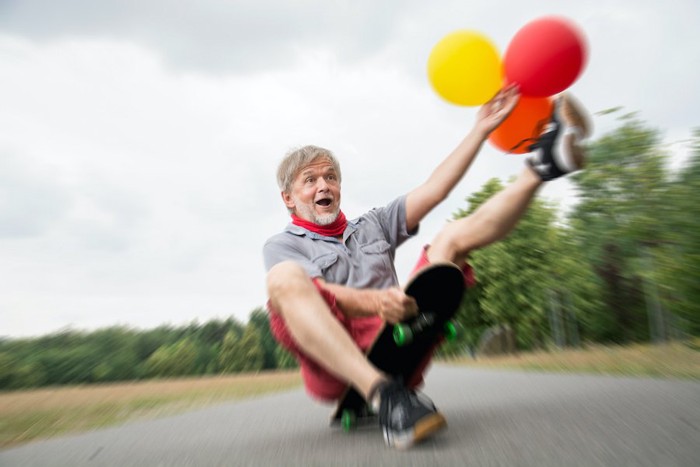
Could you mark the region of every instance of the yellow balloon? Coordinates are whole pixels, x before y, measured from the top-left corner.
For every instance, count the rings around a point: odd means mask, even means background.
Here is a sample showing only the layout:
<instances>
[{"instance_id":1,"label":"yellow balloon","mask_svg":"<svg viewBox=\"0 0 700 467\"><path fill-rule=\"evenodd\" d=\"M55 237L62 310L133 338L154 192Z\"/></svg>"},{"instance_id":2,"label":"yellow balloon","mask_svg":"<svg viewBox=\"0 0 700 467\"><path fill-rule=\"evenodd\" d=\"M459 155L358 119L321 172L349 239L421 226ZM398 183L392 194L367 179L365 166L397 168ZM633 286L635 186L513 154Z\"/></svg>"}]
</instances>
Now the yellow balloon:
<instances>
[{"instance_id":1,"label":"yellow balloon","mask_svg":"<svg viewBox=\"0 0 700 467\"><path fill-rule=\"evenodd\" d=\"M444 99L454 104L468 106L475 106L483 104L490 100L503 85L503 69L501 57L494 44L485 36L475 31L469 30L460 30L448 34L435 45L429 57L427 66L429 80L435 91Z\"/></svg>"}]
</instances>

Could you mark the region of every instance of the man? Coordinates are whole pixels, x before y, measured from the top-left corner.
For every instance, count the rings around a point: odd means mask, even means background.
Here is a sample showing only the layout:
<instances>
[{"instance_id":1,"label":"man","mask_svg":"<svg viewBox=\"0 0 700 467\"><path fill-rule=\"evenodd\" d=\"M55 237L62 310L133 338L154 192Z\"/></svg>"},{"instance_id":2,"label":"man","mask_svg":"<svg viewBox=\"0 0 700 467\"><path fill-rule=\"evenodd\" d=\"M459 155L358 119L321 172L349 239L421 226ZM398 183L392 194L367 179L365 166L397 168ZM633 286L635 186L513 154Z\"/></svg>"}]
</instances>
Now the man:
<instances>
[{"instance_id":1,"label":"man","mask_svg":"<svg viewBox=\"0 0 700 467\"><path fill-rule=\"evenodd\" d=\"M308 145L287 155L278 168L278 181L282 198L293 219L283 232L269 238L263 249L267 275L271 329L275 338L299 360L306 389L316 399L331 401L338 399L348 383L353 385L377 413L387 445L405 448L427 437L446 425L445 418L425 396L387 377L368 362L365 353L384 322L397 323L417 313L416 303L400 289L393 262L396 247L417 232L421 220L446 197L467 171L487 137L511 112L520 97L517 88L509 85L479 110L474 127L453 152L448 155L423 184L381 208L374 209L357 219L348 222L341 210L341 170L331 151ZM473 279L470 268L465 261L470 252L499 240L512 230L543 183L583 167L583 150L578 143L588 135L589 125L580 108L569 96L559 96L548 125L532 145L526 166L514 182L482 205L470 216L447 224L421 253L416 270L430 263L449 262L462 266L468 286Z\"/></svg>"}]
</instances>

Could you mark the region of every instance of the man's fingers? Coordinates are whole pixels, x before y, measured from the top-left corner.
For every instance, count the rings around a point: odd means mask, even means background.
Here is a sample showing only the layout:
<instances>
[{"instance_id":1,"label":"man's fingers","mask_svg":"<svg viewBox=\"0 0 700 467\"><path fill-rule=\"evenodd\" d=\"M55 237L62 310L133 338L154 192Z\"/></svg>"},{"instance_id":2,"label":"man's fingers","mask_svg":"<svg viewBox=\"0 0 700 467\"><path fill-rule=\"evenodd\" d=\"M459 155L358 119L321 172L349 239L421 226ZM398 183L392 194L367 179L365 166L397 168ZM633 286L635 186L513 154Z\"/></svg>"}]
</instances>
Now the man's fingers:
<instances>
[{"instance_id":1,"label":"man's fingers","mask_svg":"<svg viewBox=\"0 0 700 467\"><path fill-rule=\"evenodd\" d=\"M418 306L416 301L413 297L407 296L406 297L406 305L405 309L409 314L409 316L415 316L418 312Z\"/></svg>"},{"instance_id":2,"label":"man's fingers","mask_svg":"<svg viewBox=\"0 0 700 467\"><path fill-rule=\"evenodd\" d=\"M407 295L400 288L396 287L396 288L387 289L386 292L384 304L381 314L386 321L393 324L407 319L418 314L418 308L417 303L414 298Z\"/></svg>"},{"instance_id":3,"label":"man's fingers","mask_svg":"<svg viewBox=\"0 0 700 467\"><path fill-rule=\"evenodd\" d=\"M417 301L413 297L406 295L401 289L395 288L396 295L399 300L400 305L406 315L409 316L415 315L418 311Z\"/></svg>"}]
</instances>

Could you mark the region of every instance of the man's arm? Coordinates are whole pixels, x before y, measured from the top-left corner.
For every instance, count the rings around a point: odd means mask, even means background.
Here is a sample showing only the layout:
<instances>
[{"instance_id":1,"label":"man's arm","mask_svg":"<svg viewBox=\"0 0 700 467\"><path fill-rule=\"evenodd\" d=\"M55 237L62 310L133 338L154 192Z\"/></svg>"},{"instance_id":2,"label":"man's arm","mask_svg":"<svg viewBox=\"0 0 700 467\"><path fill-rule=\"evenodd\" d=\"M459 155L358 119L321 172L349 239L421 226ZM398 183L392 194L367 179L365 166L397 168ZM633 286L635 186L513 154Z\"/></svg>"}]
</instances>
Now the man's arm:
<instances>
[{"instance_id":1,"label":"man's arm","mask_svg":"<svg viewBox=\"0 0 700 467\"><path fill-rule=\"evenodd\" d=\"M492 100L482 106L477 115L476 123L470 132L462 141L434 171L426 181L407 195L406 202L406 227L411 232L431 210L446 198L469 168L489 134L508 116L515 106L519 98L519 94L516 86L510 86L500 91Z\"/></svg>"},{"instance_id":2,"label":"man's arm","mask_svg":"<svg viewBox=\"0 0 700 467\"><path fill-rule=\"evenodd\" d=\"M402 290L397 287L382 290L376 289L358 289L326 282L323 278L319 267L312 262L300 251L291 244L282 240L288 237L276 236L266 242L263 248L263 254L266 268L268 272L274 265L283 261L293 261L303 268L310 278L314 278L325 288L335 295L337 305L342 312L350 317L357 317L378 315L388 322L392 324L403 320L417 313L417 305L414 299L405 295Z\"/></svg>"},{"instance_id":3,"label":"man's arm","mask_svg":"<svg viewBox=\"0 0 700 467\"><path fill-rule=\"evenodd\" d=\"M387 322L394 324L416 314L418 310L415 300L411 297L406 295L400 288L396 287L385 289L358 289L325 282L321 278L317 278L323 287L335 295L337 306L349 317L358 317L378 315Z\"/></svg>"}]
</instances>

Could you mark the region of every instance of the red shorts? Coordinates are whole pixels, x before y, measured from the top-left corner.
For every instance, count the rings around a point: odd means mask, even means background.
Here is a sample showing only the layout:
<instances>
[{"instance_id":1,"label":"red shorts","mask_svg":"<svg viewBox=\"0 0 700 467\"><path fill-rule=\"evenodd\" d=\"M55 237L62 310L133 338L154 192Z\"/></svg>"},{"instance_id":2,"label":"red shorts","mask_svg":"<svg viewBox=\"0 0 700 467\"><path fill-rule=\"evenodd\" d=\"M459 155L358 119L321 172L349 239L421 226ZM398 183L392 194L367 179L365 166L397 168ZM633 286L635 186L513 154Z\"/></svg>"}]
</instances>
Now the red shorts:
<instances>
[{"instance_id":1,"label":"red shorts","mask_svg":"<svg viewBox=\"0 0 700 467\"><path fill-rule=\"evenodd\" d=\"M325 401L334 401L340 397L348 384L331 373L308 356L301 350L287 328L286 324L280 314L276 312L268 301L270 328L273 335L278 342L295 356L300 365L302 377L307 391L314 398ZM335 297L332 293L321 286L318 280L313 278L313 282L332 313L341 324L363 352L367 351L382 328L384 321L378 316L374 316L359 318L348 318L337 306ZM422 384L422 375L429 364L432 356L428 356L416 373L417 377L409 385L415 387ZM467 287L472 287L475 283L473 270L469 264L465 262L462 267ZM412 276L424 267L430 264L426 254L427 247L425 247L410 276Z\"/></svg>"}]
</instances>

